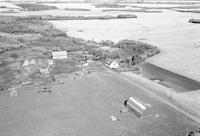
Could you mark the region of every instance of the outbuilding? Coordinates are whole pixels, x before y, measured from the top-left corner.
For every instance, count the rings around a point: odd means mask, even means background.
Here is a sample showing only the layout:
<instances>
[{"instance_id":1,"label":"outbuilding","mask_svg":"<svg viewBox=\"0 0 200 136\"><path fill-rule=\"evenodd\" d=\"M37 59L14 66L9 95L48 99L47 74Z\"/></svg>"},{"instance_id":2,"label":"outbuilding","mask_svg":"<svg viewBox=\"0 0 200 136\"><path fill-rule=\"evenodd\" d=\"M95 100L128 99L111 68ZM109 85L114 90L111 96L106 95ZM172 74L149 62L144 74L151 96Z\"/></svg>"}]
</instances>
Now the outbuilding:
<instances>
[{"instance_id":1,"label":"outbuilding","mask_svg":"<svg viewBox=\"0 0 200 136\"><path fill-rule=\"evenodd\" d=\"M67 52L65 51L55 51L53 52L52 53L52 58L55 59L67 59Z\"/></svg>"},{"instance_id":2,"label":"outbuilding","mask_svg":"<svg viewBox=\"0 0 200 136\"><path fill-rule=\"evenodd\" d=\"M110 68L115 69L119 67L119 63L117 61L109 59L107 59L105 63L106 66Z\"/></svg>"}]
</instances>

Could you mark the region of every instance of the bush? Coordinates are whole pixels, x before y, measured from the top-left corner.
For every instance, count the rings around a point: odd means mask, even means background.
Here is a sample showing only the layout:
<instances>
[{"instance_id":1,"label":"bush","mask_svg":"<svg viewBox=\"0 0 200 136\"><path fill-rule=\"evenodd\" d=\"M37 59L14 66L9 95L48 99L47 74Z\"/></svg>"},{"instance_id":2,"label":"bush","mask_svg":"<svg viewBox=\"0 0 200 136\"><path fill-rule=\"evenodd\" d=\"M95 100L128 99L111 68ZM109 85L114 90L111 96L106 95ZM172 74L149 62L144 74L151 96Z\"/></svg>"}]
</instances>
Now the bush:
<instances>
[{"instance_id":1,"label":"bush","mask_svg":"<svg viewBox=\"0 0 200 136\"><path fill-rule=\"evenodd\" d=\"M132 40L122 40L120 41L116 44L113 46L121 49L125 49L134 51L139 54L143 54L144 53L148 50L153 49L155 49L155 47L146 43L141 42Z\"/></svg>"},{"instance_id":2,"label":"bush","mask_svg":"<svg viewBox=\"0 0 200 136\"><path fill-rule=\"evenodd\" d=\"M93 55L97 60L102 60L103 61L107 59L107 58L114 59L120 59L121 58L120 54L116 51L112 51L112 52L108 50L104 50L97 48L93 49L92 48L89 52L89 54Z\"/></svg>"},{"instance_id":3,"label":"bush","mask_svg":"<svg viewBox=\"0 0 200 136\"><path fill-rule=\"evenodd\" d=\"M113 46L114 44L114 42L110 40L102 40L99 44L103 46Z\"/></svg>"},{"instance_id":4,"label":"bush","mask_svg":"<svg viewBox=\"0 0 200 136\"><path fill-rule=\"evenodd\" d=\"M17 53L14 53L10 54L10 58L11 57L15 59L19 58L18 54Z\"/></svg>"},{"instance_id":5,"label":"bush","mask_svg":"<svg viewBox=\"0 0 200 136\"><path fill-rule=\"evenodd\" d=\"M15 24L11 23L5 24L0 24L0 30L1 32L10 33L30 33L31 31L29 28L23 25L16 22Z\"/></svg>"}]
</instances>

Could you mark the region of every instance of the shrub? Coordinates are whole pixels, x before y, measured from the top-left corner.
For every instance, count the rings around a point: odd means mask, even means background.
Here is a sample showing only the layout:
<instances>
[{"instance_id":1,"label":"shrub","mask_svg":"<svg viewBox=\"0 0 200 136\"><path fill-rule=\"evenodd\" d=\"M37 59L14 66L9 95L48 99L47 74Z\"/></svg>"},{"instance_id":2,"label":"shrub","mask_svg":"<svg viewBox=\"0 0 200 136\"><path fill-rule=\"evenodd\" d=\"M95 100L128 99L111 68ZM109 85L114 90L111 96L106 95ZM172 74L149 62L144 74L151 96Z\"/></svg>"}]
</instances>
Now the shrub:
<instances>
[{"instance_id":1,"label":"shrub","mask_svg":"<svg viewBox=\"0 0 200 136\"><path fill-rule=\"evenodd\" d=\"M11 57L15 59L19 58L18 54L17 53L14 53L10 54L10 58Z\"/></svg>"},{"instance_id":2,"label":"shrub","mask_svg":"<svg viewBox=\"0 0 200 136\"><path fill-rule=\"evenodd\" d=\"M102 40L99 44L103 46L113 46L114 44L114 42L110 40Z\"/></svg>"},{"instance_id":3,"label":"shrub","mask_svg":"<svg viewBox=\"0 0 200 136\"><path fill-rule=\"evenodd\" d=\"M123 49L132 50L139 54L142 54L146 52L147 50L154 49L155 47L146 43L141 42L132 40L122 40L120 41L116 44L113 46L121 49Z\"/></svg>"},{"instance_id":4,"label":"shrub","mask_svg":"<svg viewBox=\"0 0 200 136\"><path fill-rule=\"evenodd\" d=\"M120 54L116 51L112 51L112 52L108 50L103 50L98 48L94 48L95 49L91 49L89 52L89 54L91 54L98 60L102 60L103 61L108 58L113 59L120 59L121 58Z\"/></svg>"}]
</instances>

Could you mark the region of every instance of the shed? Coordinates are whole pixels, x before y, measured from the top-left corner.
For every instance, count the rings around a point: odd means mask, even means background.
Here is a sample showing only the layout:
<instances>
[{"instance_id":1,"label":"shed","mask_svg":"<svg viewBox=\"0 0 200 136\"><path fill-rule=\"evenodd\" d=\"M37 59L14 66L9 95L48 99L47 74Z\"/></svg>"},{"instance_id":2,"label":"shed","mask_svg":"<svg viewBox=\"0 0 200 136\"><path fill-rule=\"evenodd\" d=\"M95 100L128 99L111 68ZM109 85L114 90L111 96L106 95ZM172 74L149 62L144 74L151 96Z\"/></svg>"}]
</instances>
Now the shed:
<instances>
[{"instance_id":1,"label":"shed","mask_svg":"<svg viewBox=\"0 0 200 136\"><path fill-rule=\"evenodd\" d=\"M118 68L119 66L118 62L114 61L112 63L111 61L110 68Z\"/></svg>"},{"instance_id":2,"label":"shed","mask_svg":"<svg viewBox=\"0 0 200 136\"><path fill-rule=\"evenodd\" d=\"M52 52L52 58L55 59L66 59L67 57L67 52L65 51L56 51Z\"/></svg>"},{"instance_id":3,"label":"shed","mask_svg":"<svg viewBox=\"0 0 200 136\"><path fill-rule=\"evenodd\" d=\"M113 68L114 69L119 67L119 65L117 61L114 61L110 59L107 59L105 63L106 66L110 68Z\"/></svg>"}]
</instances>

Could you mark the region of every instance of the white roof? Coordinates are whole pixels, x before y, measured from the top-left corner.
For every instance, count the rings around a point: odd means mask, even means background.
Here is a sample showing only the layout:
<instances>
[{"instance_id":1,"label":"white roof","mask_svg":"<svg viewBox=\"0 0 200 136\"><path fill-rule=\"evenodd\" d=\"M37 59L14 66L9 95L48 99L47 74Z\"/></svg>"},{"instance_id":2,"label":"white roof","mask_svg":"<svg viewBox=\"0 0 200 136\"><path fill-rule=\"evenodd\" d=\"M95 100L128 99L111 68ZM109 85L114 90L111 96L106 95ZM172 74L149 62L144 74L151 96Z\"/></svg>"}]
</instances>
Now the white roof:
<instances>
[{"instance_id":1,"label":"white roof","mask_svg":"<svg viewBox=\"0 0 200 136\"><path fill-rule=\"evenodd\" d=\"M54 51L56 52L52 52L52 55L53 59L66 59L67 57L67 52L65 51Z\"/></svg>"}]
</instances>

